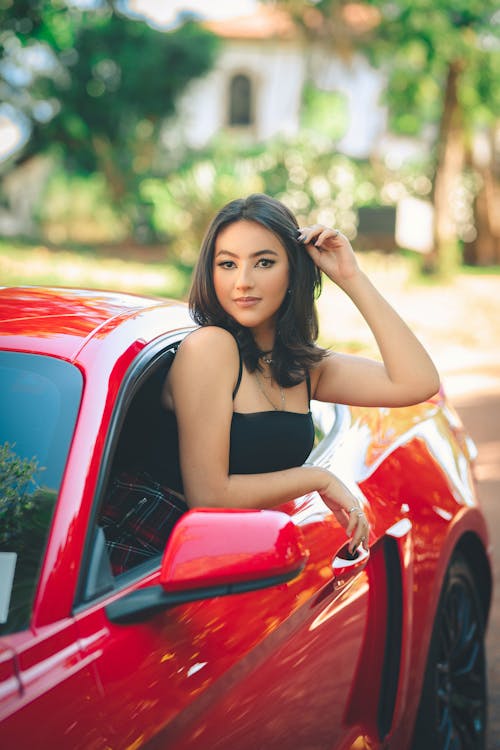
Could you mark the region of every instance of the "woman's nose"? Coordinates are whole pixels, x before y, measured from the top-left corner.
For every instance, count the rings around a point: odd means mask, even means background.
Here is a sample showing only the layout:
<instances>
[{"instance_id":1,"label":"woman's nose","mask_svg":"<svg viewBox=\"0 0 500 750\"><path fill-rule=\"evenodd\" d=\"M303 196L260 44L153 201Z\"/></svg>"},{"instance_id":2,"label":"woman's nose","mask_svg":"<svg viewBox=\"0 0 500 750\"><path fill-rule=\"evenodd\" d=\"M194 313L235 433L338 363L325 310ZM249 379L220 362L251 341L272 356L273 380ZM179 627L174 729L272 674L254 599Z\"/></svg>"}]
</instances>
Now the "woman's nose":
<instances>
[{"instance_id":1,"label":"woman's nose","mask_svg":"<svg viewBox=\"0 0 500 750\"><path fill-rule=\"evenodd\" d=\"M242 289L247 289L253 287L253 281L252 276L251 269L242 266L239 270L237 280L237 288Z\"/></svg>"}]
</instances>

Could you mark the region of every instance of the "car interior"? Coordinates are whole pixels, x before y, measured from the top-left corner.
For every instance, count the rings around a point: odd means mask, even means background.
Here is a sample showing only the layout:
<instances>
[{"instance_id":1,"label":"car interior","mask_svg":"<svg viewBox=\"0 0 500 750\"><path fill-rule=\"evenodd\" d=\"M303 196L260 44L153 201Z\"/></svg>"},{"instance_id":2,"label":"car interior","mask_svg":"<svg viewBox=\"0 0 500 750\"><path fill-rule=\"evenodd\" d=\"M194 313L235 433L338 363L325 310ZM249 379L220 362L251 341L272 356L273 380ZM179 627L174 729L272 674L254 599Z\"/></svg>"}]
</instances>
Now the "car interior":
<instances>
[{"instance_id":1,"label":"car interior","mask_svg":"<svg viewBox=\"0 0 500 750\"><path fill-rule=\"evenodd\" d=\"M78 599L84 604L126 583L132 577L151 568L152 561L161 555L167 538L159 545L148 544L138 545L138 534L152 530L165 494L164 489L155 478L152 457L158 457L161 445L165 455L177 451L176 435L172 432L176 424L161 407L161 392L166 375L175 355L178 343L162 351L133 373L132 380L118 397L113 423L110 432L110 455L109 468L103 476L104 486L102 493L98 488L97 493L101 498L92 536L86 549L85 578L81 582ZM120 552L121 543L137 552L140 546L141 554L121 555L121 563L116 565L116 551ZM181 514L181 505L174 514L167 499L170 528ZM136 530L137 519L146 516L147 524ZM154 509L153 516L148 520L148 507ZM133 512L139 505L141 516ZM177 461L175 454L171 459L173 464Z\"/></svg>"},{"instance_id":2,"label":"car interior","mask_svg":"<svg viewBox=\"0 0 500 750\"><path fill-rule=\"evenodd\" d=\"M160 553L176 521L187 508L184 502L172 494L164 482L166 473L179 473L175 418L161 407L161 393L164 381L176 351L171 348L159 360L135 394L127 410L120 432L98 521L104 533L114 576L118 575ZM167 515L170 522L163 523Z\"/></svg>"}]
</instances>

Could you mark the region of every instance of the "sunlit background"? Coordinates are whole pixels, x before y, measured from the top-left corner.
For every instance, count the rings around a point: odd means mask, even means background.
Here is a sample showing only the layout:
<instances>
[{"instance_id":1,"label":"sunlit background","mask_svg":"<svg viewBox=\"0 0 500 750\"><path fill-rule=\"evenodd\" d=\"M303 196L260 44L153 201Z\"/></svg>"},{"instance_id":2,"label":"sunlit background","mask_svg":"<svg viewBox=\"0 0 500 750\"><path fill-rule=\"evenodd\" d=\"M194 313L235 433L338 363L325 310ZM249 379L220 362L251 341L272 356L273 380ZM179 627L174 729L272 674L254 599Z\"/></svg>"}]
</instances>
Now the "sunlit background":
<instances>
[{"instance_id":1,"label":"sunlit background","mask_svg":"<svg viewBox=\"0 0 500 750\"><path fill-rule=\"evenodd\" d=\"M445 0L419 4L398 0L389 5L341 0L154 1L58 0L36 4L2 0L0 7L0 233L0 283L38 283L101 287L184 298L203 233L212 216L227 200L259 190L282 199L304 223L318 222L340 227L361 252L361 263L424 339L455 389L495 385L500 351L499 319L500 203L500 12L492 0L471 4ZM319 302L323 342L360 351L373 351L373 342L357 312L328 283Z\"/></svg>"}]
</instances>

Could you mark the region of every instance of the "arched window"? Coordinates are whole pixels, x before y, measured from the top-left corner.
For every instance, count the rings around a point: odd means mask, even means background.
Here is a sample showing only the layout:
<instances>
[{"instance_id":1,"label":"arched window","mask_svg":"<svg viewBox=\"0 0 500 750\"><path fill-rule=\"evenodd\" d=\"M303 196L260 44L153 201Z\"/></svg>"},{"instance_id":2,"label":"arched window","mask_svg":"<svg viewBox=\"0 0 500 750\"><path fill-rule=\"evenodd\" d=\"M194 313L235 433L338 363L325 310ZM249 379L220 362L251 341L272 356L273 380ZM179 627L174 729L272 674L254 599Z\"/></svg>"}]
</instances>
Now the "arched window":
<instances>
[{"instance_id":1,"label":"arched window","mask_svg":"<svg viewBox=\"0 0 500 750\"><path fill-rule=\"evenodd\" d=\"M243 74L238 74L233 76L230 82L229 97L229 125L234 126L247 126L251 125L253 120L252 105L252 86L250 78Z\"/></svg>"}]
</instances>

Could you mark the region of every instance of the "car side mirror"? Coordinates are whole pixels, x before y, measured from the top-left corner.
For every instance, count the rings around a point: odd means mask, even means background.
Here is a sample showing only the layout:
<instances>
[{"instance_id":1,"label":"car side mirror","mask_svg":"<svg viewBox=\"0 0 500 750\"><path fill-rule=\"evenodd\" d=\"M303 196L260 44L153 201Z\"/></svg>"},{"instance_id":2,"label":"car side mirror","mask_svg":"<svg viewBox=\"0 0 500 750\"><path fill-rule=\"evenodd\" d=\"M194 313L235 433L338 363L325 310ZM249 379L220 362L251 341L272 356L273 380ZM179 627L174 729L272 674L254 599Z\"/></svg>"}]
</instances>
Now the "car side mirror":
<instances>
[{"instance_id":1,"label":"car side mirror","mask_svg":"<svg viewBox=\"0 0 500 750\"><path fill-rule=\"evenodd\" d=\"M190 511L180 519L166 548L162 563L160 581L165 591L174 592L226 586L243 590L271 585L278 579L282 582L295 577L303 568L308 556L300 529L294 525L289 516L278 511L228 510L203 509Z\"/></svg>"},{"instance_id":2,"label":"car side mirror","mask_svg":"<svg viewBox=\"0 0 500 750\"><path fill-rule=\"evenodd\" d=\"M128 623L141 621L164 609L179 604L207 598L256 590L290 581L302 572L309 555L304 543L301 529L294 524L288 515L273 510L196 509L188 512L178 521L167 544L162 561L159 584L135 590L109 604L106 608L108 616L113 622Z\"/></svg>"}]
</instances>

